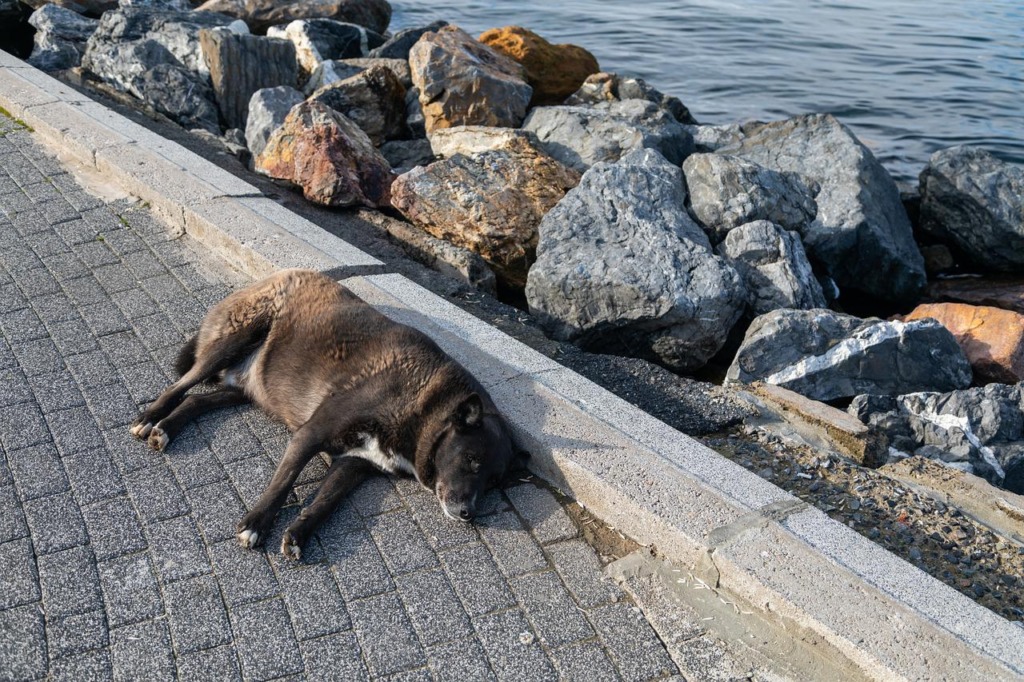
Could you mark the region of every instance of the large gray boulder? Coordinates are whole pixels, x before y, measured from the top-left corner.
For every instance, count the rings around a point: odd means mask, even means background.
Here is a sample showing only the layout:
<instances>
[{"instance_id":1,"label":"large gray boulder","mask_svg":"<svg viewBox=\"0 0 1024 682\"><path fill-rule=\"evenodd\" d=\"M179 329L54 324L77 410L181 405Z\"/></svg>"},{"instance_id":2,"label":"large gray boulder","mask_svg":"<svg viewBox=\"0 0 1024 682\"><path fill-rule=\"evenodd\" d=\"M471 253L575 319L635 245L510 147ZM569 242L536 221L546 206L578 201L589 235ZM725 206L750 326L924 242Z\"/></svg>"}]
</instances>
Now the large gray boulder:
<instances>
[{"instance_id":1,"label":"large gray boulder","mask_svg":"<svg viewBox=\"0 0 1024 682\"><path fill-rule=\"evenodd\" d=\"M537 107L530 112L522 127L536 135L545 151L566 165L582 172L598 162L614 162L633 150L645 148L657 150L673 164L678 165L693 151L692 139L681 124L653 103L636 98L622 101L603 102L590 106L565 106Z\"/></svg>"},{"instance_id":2,"label":"large gray boulder","mask_svg":"<svg viewBox=\"0 0 1024 682\"><path fill-rule=\"evenodd\" d=\"M82 16L77 12L49 3L31 14L28 23L36 29L32 53L28 60L30 64L42 70L49 71L63 70L79 66L88 38L98 29L99 21Z\"/></svg>"},{"instance_id":3,"label":"large gray boulder","mask_svg":"<svg viewBox=\"0 0 1024 682\"><path fill-rule=\"evenodd\" d=\"M827 401L853 397L862 394L897 395L920 391L947 391L969 387L972 376L968 360L950 332L934 320L928 319L906 323L857 318L823 309L803 311L784 309L764 314L753 321L727 374L728 383L748 383L759 381L781 386L813 399Z\"/></svg>"},{"instance_id":4,"label":"large gray boulder","mask_svg":"<svg viewBox=\"0 0 1024 682\"><path fill-rule=\"evenodd\" d=\"M916 393L897 397L869 395L857 396L847 410L866 424L886 434L892 447L904 452L938 460L983 477L1016 493L1024 493L1024 400L1020 385L990 384L986 386L944 393Z\"/></svg>"},{"instance_id":5,"label":"large gray boulder","mask_svg":"<svg viewBox=\"0 0 1024 682\"><path fill-rule=\"evenodd\" d=\"M788 230L803 232L810 221L815 218L817 207L813 197L819 188L815 183L810 187L797 174L777 172L741 158L718 154L691 154L683 163L691 211L696 218L710 233L715 242L721 241L731 229L751 222L765 220L773 222Z\"/></svg>"},{"instance_id":6,"label":"large gray boulder","mask_svg":"<svg viewBox=\"0 0 1024 682\"><path fill-rule=\"evenodd\" d=\"M162 114L175 121L188 130L195 129L205 130L219 137L221 132L214 92L207 84L196 78L194 74L179 65L170 62L159 63L142 73L132 81L131 92Z\"/></svg>"},{"instance_id":7,"label":"large gray boulder","mask_svg":"<svg viewBox=\"0 0 1024 682\"><path fill-rule=\"evenodd\" d=\"M304 100L303 94L292 87L279 86L259 90L250 97L245 133L246 144L254 158L263 151L271 134L282 125L291 109Z\"/></svg>"},{"instance_id":8,"label":"large gray boulder","mask_svg":"<svg viewBox=\"0 0 1024 682\"><path fill-rule=\"evenodd\" d=\"M425 33L434 32L448 25L447 22L439 20L425 26L405 29L397 32L383 44L370 50L368 57L408 60L412 48Z\"/></svg>"},{"instance_id":9,"label":"large gray boulder","mask_svg":"<svg viewBox=\"0 0 1024 682\"><path fill-rule=\"evenodd\" d=\"M926 284L923 259L913 239L912 228L895 182L874 156L850 131L831 115L808 115L757 126L745 126L743 141L719 149L720 153L740 156L777 171L796 173L819 184L820 190L816 196L817 216L803 234L805 244L814 258L824 266L843 292L854 291L882 300L901 303L915 302Z\"/></svg>"},{"instance_id":10,"label":"large gray boulder","mask_svg":"<svg viewBox=\"0 0 1024 682\"><path fill-rule=\"evenodd\" d=\"M615 163L597 163L583 175L578 187L567 194L541 221L537 260L529 271L526 294L530 309L557 339L575 340L588 348L651 358L680 371L698 370L723 346L728 333L743 311L747 295L734 268L713 253L706 235L686 213L681 169L654 150L636 149Z\"/></svg>"},{"instance_id":11,"label":"large gray boulder","mask_svg":"<svg viewBox=\"0 0 1024 682\"><path fill-rule=\"evenodd\" d=\"M678 98L664 94L640 78L624 77L608 72L599 72L589 76L575 93L566 99L564 104L574 106L587 106L600 103L636 99L646 100L655 104L682 124L692 125L697 123L687 108Z\"/></svg>"},{"instance_id":12,"label":"large gray boulder","mask_svg":"<svg viewBox=\"0 0 1024 682\"><path fill-rule=\"evenodd\" d=\"M730 231L717 250L720 255L727 258L740 275L749 296L749 308L754 315L760 315L780 308L809 309L826 307L826 301L820 285L813 272L798 234L784 229L774 223L762 220L745 224Z\"/></svg>"},{"instance_id":13,"label":"large gray boulder","mask_svg":"<svg viewBox=\"0 0 1024 682\"><path fill-rule=\"evenodd\" d=\"M1024 272L1024 168L1001 161L983 149L973 147L959 146L935 152L920 176L920 226L924 232L956 248L975 265L987 269L1008 272Z\"/></svg>"},{"instance_id":14,"label":"large gray boulder","mask_svg":"<svg viewBox=\"0 0 1024 682\"><path fill-rule=\"evenodd\" d=\"M308 96L325 86L354 76L376 66L382 66L392 71L406 90L412 87L411 72L407 60L376 58L350 58L344 59L327 60L320 63L312 73L302 88L303 92Z\"/></svg>"}]
</instances>

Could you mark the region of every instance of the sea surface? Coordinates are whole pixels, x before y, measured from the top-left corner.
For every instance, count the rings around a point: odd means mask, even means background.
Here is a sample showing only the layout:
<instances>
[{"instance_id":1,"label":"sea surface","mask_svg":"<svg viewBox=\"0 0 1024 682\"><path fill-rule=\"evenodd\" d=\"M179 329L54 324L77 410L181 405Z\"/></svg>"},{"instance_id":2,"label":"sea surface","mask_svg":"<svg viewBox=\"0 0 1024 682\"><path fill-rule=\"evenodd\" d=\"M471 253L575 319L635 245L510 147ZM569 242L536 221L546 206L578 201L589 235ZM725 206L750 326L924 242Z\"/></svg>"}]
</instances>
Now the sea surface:
<instances>
[{"instance_id":1,"label":"sea surface","mask_svg":"<svg viewBox=\"0 0 1024 682\"><path fill-rule=\"evenodd\" d=\"M857 2L758 0L753 2L644 0L627 3L592 0L525 0L511 1L391 0L394 10L391 31L442 19L460 26L475 36L491 27L521 24L553 42L571 42L585 47L597 57L603 69L644 78L654 86L681 99L702 124L779 119L800 113L831 112L852 128L897 179L914 181L934 150L958 144L980 145L1006 160L1024 164L1024 3L1020 0L864 0Z\"/></svg>"}]
</instances>

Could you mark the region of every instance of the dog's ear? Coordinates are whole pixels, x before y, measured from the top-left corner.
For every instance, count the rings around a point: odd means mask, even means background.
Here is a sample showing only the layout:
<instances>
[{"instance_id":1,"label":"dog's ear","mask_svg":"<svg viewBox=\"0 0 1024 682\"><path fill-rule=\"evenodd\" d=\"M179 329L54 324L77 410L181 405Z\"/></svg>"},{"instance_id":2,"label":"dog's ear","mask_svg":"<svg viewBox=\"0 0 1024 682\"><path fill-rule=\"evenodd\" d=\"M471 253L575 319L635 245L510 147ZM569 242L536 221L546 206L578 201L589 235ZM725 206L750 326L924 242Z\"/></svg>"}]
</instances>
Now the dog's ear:
<instances>
[{"instance_id":1,"label":"dog's ear","mask_svg":"<svg viewBox=\"0 0 1024 682\"><path fill-rule=\"evenodd\" d=\"M472 429L477 427L481 424L483 413L483 404L481 398L477 393L473 393L460 403L455 412L453 419L456 427L463 429Z\"/></svg>"}]
</instances>

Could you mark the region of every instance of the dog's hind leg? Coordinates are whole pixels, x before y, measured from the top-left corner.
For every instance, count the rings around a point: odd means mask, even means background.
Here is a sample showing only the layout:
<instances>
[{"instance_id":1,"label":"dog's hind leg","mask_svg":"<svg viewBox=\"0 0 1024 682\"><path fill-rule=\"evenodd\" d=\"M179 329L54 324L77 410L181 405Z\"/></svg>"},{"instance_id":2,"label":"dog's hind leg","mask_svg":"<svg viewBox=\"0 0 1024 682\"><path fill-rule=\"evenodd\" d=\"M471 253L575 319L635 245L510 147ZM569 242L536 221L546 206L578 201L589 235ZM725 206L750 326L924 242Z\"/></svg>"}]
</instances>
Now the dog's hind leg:
<instances>
[{"instance_id":1,"label":"dog's hind leg","mask_svg":"<svg viewBox=\"0 0 1024 682\"><path fill-rule=\"evenodd\" d=\"M165 390L133 423L130 430L135 437L144 440L148 439L153 426L166 417L179 405L188 390L213 376L218 372L232 366L244 358L262 343L270 326L269 318L257 322L208 343L194 353L194 362L182 376ZM183 351L187 351L192 342L188 343Z\"/></svg>"},{"instance_id":2,"label":"dog's hind leg","mask_svg":"<svg viewBox=\"0 0 1024 682\"><path fill-rule=\"evenodd\" d=\"M222 387L212 392L189 395L167 416L153 426L148 437L148 443L154 450L163 451L171 440L175 438L187 424L197 417L212 410L234 406L248 402L248 398L238 388Z\"/></svg>"},{"instance_id":3,"label":"dog's hind leg","mask_svg":"<svg viewBox=\"0 0 1024 682\"><path fill-rule=\"evenodd\" d=\"M334 459L324 480L319 487L312 502L302 510L297 519L288 528L282 537L281 552L285 557L297 560L301 558L301 549L312 533L336 508L343 498L370 475L378 471L373 464L361 458L341 456Z\"/></svg>"}]
</instances>

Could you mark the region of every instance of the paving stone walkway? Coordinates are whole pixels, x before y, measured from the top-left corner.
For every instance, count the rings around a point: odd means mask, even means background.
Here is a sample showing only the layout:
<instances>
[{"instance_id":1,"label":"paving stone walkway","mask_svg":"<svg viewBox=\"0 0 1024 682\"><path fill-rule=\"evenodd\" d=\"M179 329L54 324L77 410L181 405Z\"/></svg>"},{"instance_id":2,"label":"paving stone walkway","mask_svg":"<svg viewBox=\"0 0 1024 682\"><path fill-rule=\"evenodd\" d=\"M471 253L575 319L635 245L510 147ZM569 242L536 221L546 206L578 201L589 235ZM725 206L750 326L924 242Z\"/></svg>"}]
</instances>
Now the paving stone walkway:
<instances>
[{"instance_id":1,"label":"paving stone walkway","mask_svg":"<svg viewBox=\"0 0 1024 682\"><path fill-rule=\"evenodd\" d=\"M129 438L127 424L171 379L175 350L196 328L206 309L239 283L186 237L175 239L143 207L125 202L106 204L90 195L16 122L0 115L0 680L139 680L397 679L408 680L647 680L679 675L673 661L641 613L618 588L603 579L599 560L549 493L528 483L489 496L484 517L471 527L444 518L435 499L412 482L376 478L361 487L307 546L303 564L290 564L274 553L243 551L233 540L234 525L261 491L286 443L288 433L252 409L238 409L202 418L162 455ZM319 461L307 471L275 531L279 534L326 469Z\"/></svg>"}]
</instances>

